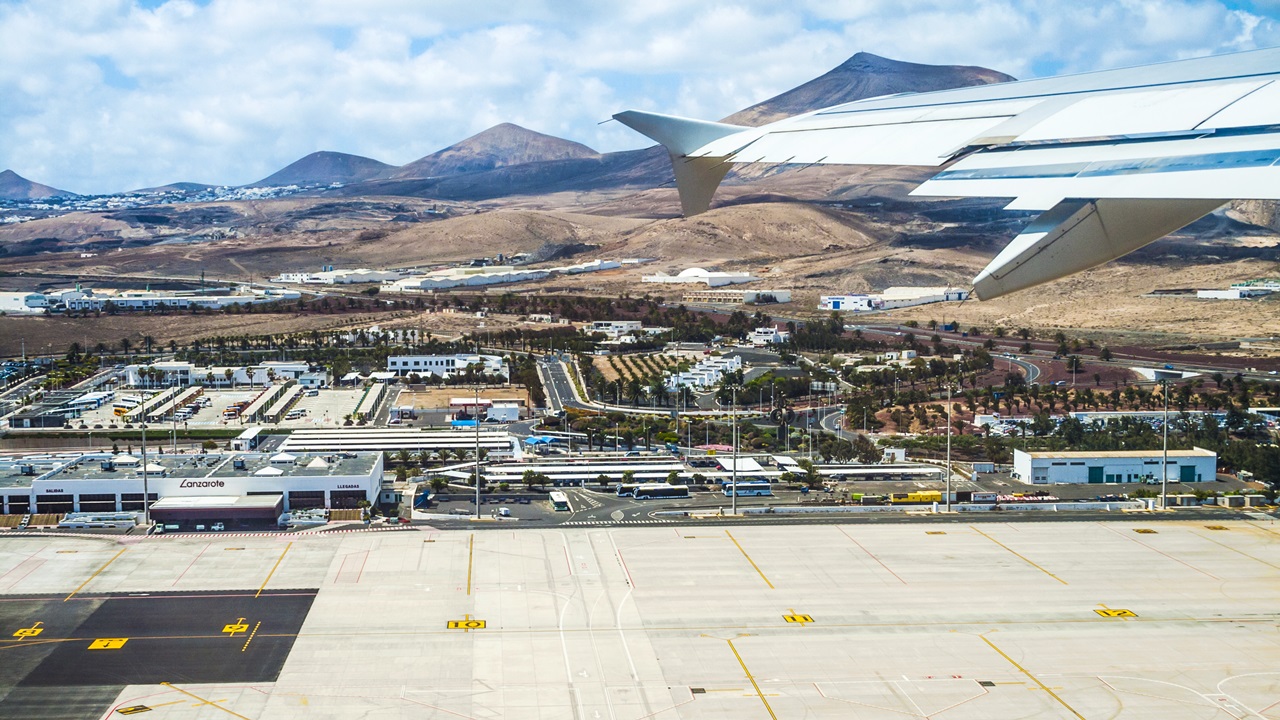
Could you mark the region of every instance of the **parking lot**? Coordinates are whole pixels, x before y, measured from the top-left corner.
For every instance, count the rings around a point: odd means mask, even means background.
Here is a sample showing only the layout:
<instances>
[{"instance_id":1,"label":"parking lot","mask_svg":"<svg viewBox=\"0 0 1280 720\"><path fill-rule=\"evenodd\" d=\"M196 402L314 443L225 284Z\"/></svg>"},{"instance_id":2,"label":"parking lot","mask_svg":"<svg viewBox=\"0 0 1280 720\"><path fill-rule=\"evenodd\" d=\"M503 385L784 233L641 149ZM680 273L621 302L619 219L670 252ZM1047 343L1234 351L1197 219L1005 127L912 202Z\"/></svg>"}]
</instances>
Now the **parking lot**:
<instances>
[{"instance_id":1,"label":"parking lot","mask_svg":"<svg viewBox=\"0 0 1280 720\"><path fill-rule=\"evenodd\" d=\"M311 396L304 393L293 407L307 412L301 417L274 424L262 422L246 423L239 419L228 419L223 417L224 410L233 403L249 403L262 392L262 388L223 390L213 389L204 391L202 398L208 398L208 405L201 408L188 420L178 423L179 427L192 429L233 428L248 424L296 428L315 427L339 427L343 425L345 417L354 411L363 393L363 389L341 388L319 390L317 395ZM81 420L92 430L99 425L107 429L112 425L123 428L124 420L114 414L111 402L102 407L84 412ZM116 399L130 396L146 397L156 392L148 390L123 390L117 392Z\"/></svg>"},{"instance_id":2,"label":"parking lot","mask_svg":"<svg viewBox=\"0 0 1280 720\"><path fill-rule=\"evenodd\" d=\"M224 717L783 718L938 718L1273 717L1280 695L1279 530L1272 521L1145 522L1114 522L682 527L564 528L488 532L419 530L344 534L158 538L127 543L79 538L0 537L0 683L0 717L102 717L128 709L156 720ZM60 651L108 669L132 647L178 653L168 669L146 658L121 664L114 679L80 663L95 686L50 674L51 688L23 681ZM236 655L261 620L235 681L182 665L180 648L220 663L220 652ZM199 604L220 588L231 605L192 612L164 609L180 594ZM274 679L268 663L241 681L274 642L293 641ZM276 597L309 593L309 607L274 613Z\"/></svg>"}]
</instances>

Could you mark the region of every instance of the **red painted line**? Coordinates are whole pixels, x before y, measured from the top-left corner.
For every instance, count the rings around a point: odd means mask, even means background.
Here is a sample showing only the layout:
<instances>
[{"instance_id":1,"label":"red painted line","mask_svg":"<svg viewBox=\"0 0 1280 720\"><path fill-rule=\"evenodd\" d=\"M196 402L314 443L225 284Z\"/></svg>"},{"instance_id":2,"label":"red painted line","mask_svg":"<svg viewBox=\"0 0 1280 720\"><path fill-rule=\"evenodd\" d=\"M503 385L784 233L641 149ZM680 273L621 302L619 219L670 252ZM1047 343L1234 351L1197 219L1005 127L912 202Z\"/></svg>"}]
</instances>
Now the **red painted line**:
<instances>
[{"instance_id":1,"label":"red painted line","mask_svg":"<svg viewBox=\"0 0 1280 720\"><path fill-rule=\"evenodd\" d=\"M616 550L619 561L627 577L628 583L632 588L636 588L634 582L620 550Z\"/></svg>"},{"instance_id":2,"label":"red painted line","mask_svg":"<svg viewBox=\"0 0 1280 720\"><path fill-rule=\"evenodd\" d=\"M1102 526L1121 537L1122 537L1137 543L1167 558L1175 561L1193 570L1216 580L1222 581L1222 579L1208 572L1198 568L1174 556L1168 554L1142 541L1137 538L1126 535L1108 526L1104 525Z\"/></svg>"},{"instance_id":3,"label":"red painted line","mask_svg":"<svg viewBox=\"0 0 1280 720\"><path fill-rule=\"evenodd\" d=\"M875 555L866 548L858 541L850 535L841 527L836 528L845 535L866 554L897 579L903 584L907 584L907 582L893 571L882 561Z\"/></svg>"},{"instance_id":4,"label":"red painted line","mask_svg":"<svg viewBox=\"0 0 1280 720\"><path fill-rule=\"evenodd\" d=\"M212 544L211 542L206 545L177 578L171 584L171 586L175 586L180 579L188 572Z\"/></svg>"},{"instance_id":5,"label":"red painted line","mask_svg":"<svg viewBox=\"0 0 1280 720\"><path fill-rule=\"evenodd\" d=\"M17 570L31 564L26 571L20 575L15 577L9 584L9 588L19 582L45 562L45 559L37 559L32 555L16 565L3 575L0 575L0 580L4 579Z\"/></svg>"}]
</instances>

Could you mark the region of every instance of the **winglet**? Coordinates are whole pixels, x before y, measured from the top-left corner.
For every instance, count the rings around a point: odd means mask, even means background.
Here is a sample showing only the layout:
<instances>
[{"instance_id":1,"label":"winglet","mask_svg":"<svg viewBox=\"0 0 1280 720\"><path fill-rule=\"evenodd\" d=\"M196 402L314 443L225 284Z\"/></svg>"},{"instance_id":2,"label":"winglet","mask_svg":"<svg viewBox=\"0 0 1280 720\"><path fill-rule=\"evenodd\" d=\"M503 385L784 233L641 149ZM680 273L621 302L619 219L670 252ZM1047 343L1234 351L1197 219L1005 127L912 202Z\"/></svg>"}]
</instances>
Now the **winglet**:
<instances>
[{"instance_id":1,"label":"winglet","mask_svg":"<svg viewBox=\"0 0 1280 720\"><path fill-rule=\"evenodd\" d=\"M691 216L706 211L717 187L728 171L730 165L725 156L686 157L711 142L751 129L742 126L704 121L641 111L629 110L613 115L614 119L663 145L670 155L684 215Z\"/></svg>"}]
</instances>

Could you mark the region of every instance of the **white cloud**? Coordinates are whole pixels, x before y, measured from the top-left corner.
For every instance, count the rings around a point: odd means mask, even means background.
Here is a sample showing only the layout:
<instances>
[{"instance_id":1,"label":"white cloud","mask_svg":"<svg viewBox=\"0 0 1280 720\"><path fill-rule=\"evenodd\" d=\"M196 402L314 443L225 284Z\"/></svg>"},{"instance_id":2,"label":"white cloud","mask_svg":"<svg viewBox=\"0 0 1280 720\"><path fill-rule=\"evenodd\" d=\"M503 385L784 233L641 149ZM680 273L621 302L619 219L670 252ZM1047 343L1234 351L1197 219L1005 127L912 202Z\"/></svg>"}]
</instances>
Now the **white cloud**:
<instances>
[{"instance_id":1,"label":"white cloud","mask_svg":"<svg viewBox=\"0 0 1280 720\"><path fill-rule=\"evenodd\" d=\"M1211 0L1127 0L1093 3L936 0L913 2L812 0L793 4L748 0L704 4L670 0L592 2L581 0L510 3L491 0L426 4L415 0L231 0L147 2L85 0L51 3L28 0L0 5L0 165L42 182L81 192L100 192L186 180L217 183L249 183L316 149L340 150L402 164L504 120L570 138L603 150L643 146L644 140L616 124L595 124L621 108L640 107L710 118L720 117L812 78L861 50L915 62L982 65L1021 77L1057 72L1074 72L1280 44L1274 1L1256 0L1244 7Z\"/></svg>"}]
</instances>

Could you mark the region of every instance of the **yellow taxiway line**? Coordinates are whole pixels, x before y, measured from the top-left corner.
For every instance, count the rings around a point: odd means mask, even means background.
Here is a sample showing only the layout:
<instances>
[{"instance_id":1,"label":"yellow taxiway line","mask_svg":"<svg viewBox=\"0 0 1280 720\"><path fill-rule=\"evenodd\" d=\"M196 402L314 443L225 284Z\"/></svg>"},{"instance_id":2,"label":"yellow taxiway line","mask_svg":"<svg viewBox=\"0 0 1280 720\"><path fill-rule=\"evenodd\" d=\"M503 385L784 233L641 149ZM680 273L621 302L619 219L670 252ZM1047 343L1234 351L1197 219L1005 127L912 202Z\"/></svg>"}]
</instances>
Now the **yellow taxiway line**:
<instances>
[{"instance_id":1,"label":"yellow taxiway line","mask_svg":"<svg viewBox=\"0 0 1280 720\"><path fill-rule=\"evenodd\" d=\"M747 553L733 535L727 529L725 533L764 581L770 589L776 589L774 586L754 561Z\"/></svg>"},{"instance_id":2,"label":"yellow taxiway line","mask_svg":"<svg viewBox=\"0 0 1280 720\"><path fill-rule=\"evenodd\" d=\"M86 585L96 577L121 555L128 549L124 547L100 567L83 582L64 599L64 602L69 600L82 590Z\"/></svg>"},{"instance_id":3,"label":"yellow taxiway line","mask_svg":"<svg viewBox=\"0 0 1280 720\"><path fill-rule=\"evenodd\" d=\"M983 532L975 526L969 526L976 532L1025 562L1040 571L1064 585L1068 584L1067 582L1041 566L1015 551L999 541Z\"/></svg>"},{"instance_id":4,"label":"yellow taxiway line","mask_svg":"<svg viewBox=\"0 0 1280 720\"><path fill-rule=\"evenodd\" d=\"M773 720L777 720L777 717L758 685L756 680L745 664L741 656L734 645L732 640L726 640L736 659L760 700Z\"/></svg>"},{"instance_id":5,"label":"yellow taxiway line","mask_svg":"<svg viewBox=\"0 0 1280 720\"><path fill-rule=\"evenodd\" d=\"M1020 672L1032 681L1050 696L1075 716L1081 720L1086 719L1034 675L1013 659L1006 653L989 640L985 635L978 636L990 647Z\"/></svg>"},{"instance_id":6,"label":"yellow taxiway line","mask_svg":"<svg viewBox=\"0 0 1280 720\"><path fill-rule=\"evenodd\" d=\"M219 701L211 701L177 687L167 682L162 682L159 684L200 701L204 705L210 706L243 720L251 720L251 719L218 704Z\"/></svg>"},{"instance_id":7,"label":"yellow taxiway line","mask_svg":"<svg viewBox=\"0 0 1280 720\"><path fill-rule=\"evenodd\" d=\"M260 586L254 596L255 598L259 597L274 574L280 565L293 543L294 542L289 542L269 573Z\"/></svg>"}]
</instances>

